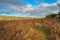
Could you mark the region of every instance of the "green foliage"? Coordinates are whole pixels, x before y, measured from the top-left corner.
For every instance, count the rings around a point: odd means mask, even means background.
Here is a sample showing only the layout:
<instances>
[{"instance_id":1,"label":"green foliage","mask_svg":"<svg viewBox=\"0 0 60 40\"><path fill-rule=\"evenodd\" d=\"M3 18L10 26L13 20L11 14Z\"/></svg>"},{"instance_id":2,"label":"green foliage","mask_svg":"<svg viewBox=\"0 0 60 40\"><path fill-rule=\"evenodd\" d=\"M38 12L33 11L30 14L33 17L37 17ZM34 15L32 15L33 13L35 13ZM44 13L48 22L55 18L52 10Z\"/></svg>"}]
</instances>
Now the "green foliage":
<instances>
[{"instance_id":1,"label":"green foliage","mask_svg":"<svg viewBox=\"0 0 60 40\"><path fill-rule=\"evenodd\" d=\"M58 18L60 19L60 11L58 14Z\"/></svg>"},{"instance_id":2,"label":"green foliage","mask_svg":"<svg viewBox=\"0 0 60 40\"><path fill-rule=\"evenodd\" d=\"M57 13L59 14L50 14L45 17L47 18L56 18L60 19L60 12Z\"/></svg>"},{"instance_id":3,"label":"green foliage","mask_svg":"<svg viewBox=\"0 0 60 40\"><path fill-rule=\"evenodd\" d=\"M47 18L56 18L60 19L60 12L57 13L59 14L50 14L45 17ZM57 4L60 9L60 3ZM60 11L60 10L59 9L59 11Z\"/></svg>"},{"instance_id":4,"label":"green foliage","mask_svg":"<svg viewBox=\"0 0 60 40\"><path fill-rule=\"evenodd\" d=\"M54 18L58 15L54 14L50 14L45 17L47 18Z\"/></svg>"}]
</instances>

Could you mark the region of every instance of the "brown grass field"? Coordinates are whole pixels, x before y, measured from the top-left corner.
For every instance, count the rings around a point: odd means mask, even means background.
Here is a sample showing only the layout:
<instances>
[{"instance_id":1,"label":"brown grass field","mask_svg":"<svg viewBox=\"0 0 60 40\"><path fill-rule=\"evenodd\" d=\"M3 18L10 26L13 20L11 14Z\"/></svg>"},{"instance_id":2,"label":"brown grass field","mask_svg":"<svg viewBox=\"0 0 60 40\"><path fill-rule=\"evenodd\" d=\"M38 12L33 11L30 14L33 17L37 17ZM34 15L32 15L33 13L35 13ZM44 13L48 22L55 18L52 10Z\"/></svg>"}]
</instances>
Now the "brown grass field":
<instances>
[{"instance_id":1,"label":"brown grass field","mask_svg":"<svg viewBox=\"0 0 60 40\"><path fill-rule=\"evenodd\" d=\"M55 19L41 18L32 18L18 17L11 17L5 16L1 16L0 19L0 40L60 40L60 20L59 19Z\"/></svg>"}]
</instances>

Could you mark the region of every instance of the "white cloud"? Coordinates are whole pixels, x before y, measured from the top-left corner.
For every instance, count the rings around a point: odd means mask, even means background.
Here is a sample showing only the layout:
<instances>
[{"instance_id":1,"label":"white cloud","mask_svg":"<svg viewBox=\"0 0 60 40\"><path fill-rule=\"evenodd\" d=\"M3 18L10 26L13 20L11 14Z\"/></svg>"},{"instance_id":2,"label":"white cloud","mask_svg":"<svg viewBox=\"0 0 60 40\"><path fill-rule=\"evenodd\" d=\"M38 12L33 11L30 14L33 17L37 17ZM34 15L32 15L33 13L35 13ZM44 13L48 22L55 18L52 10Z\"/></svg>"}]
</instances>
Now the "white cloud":
<instances>
[{"instance_id":1,"label":"white cloud","mask_svg":"<svg viewBox=\"0 0 60 40\"><path fill-rule=\"evenodd\" d=\"M60 0L58 0L57 3L60 3Z\"/></svg>"},{"instance_id":2,"label":"white cloud","mask_svg":"<svg viewBox=\"0 0 60 40\"><path fill-rule=\"evenodd\" d=\"M33 9L32 5L28 4L24 5L26 6L22 6L21 11L23 12L32 11Z\"/></svg>"},{"instance_id":3,"label":"white cloud","mask_svg":"<svg viewBox=\"0 0 60 40\"><path fill-rule=\"evenodd\" d=\"M26 13L26 16L28 12L28 15L33 16L42 16L46 15L50 13L56 13L60 10L59 9L57 5L57 3L50 4L46 3L42 3L36 6L32 6L31 4L21 5L17 5L9 4L6 6L5 4L6 9L7 7L8 9L18 13L23 13L21 14L25 13L24 16Z\"/></svg>"},{"instance_id":4,"label":"white cloud","mask_svg":"<svg viewBox=\"0 0 60 40\"><path fill-rule=\"evenodd\" d=\"M33 9L32 5L28 4L22 6L18 5L18 6L10 4L10 5L7 6L7 8L11 10L16 12L20 12L24 13L28 11L32 11Z\"/></svg>"},{"instance_id":5,"label":"white cloud","mask_svg":"<svg viewBox=\"0 0 60 40\"><path fill-rule=\"evenodd\" d=\"M7 8L11 10L16 12L20 12L21 10L22 9L18 6L17 6L10 4L10 6L9 4Z\"/></svg>"},{"instance_id":6,"label":"white cloud","mask_svg":"<svg viewBox=\"0 0 60 40\"><path fill-rule=\"evenodd\" d=\"M41 3L40 7L41 6L45 7L48 6L50 5L47 3Z\"/></svg>"},{"instance_id":7,"label":"white cloud","mask_svg":"<svg viewBox=\"0 0 60 40\"><path fill-rule=\"evenodd\" d=\"M56 3L51 4L43 3L37 6L33 6L29 4L27 4L23 6L13 6L13 5L9 7L11 9L15 11L16 11L20 12L18 11L23 12L31 12L35 10L37 10L34 12L39 11L45 12L46 10L46 12L49 11L53 11L58 10L58 7Z\"/></svg>"}]
</instances>

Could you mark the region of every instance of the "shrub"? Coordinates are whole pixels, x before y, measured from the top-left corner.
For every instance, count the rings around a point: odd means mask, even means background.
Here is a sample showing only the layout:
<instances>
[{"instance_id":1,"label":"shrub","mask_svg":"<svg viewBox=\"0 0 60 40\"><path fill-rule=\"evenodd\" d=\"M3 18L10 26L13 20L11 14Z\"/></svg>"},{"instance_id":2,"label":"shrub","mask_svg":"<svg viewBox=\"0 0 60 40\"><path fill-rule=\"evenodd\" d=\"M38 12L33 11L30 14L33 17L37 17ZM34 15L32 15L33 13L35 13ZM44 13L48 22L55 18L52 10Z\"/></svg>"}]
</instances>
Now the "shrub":
<instances>
[{"instance_id":1,"label":"shrub","mask_svg":"<svg viewBox=\"0 0 60 40\"><path fill-rule=\"evenodd\" d=\"M45 17L47 18L53 18L57 17L57 14L50 14Z\"/></svg>"},{"instance_id":2,"label":"shrub","mask_svg":"<svg viewBox=\"0 0 60 40\"><path fill-rule=\"evenodd\" d=\"M60 19L60 11L58 14L58 18Z\"/></svg>"}]
</instances>

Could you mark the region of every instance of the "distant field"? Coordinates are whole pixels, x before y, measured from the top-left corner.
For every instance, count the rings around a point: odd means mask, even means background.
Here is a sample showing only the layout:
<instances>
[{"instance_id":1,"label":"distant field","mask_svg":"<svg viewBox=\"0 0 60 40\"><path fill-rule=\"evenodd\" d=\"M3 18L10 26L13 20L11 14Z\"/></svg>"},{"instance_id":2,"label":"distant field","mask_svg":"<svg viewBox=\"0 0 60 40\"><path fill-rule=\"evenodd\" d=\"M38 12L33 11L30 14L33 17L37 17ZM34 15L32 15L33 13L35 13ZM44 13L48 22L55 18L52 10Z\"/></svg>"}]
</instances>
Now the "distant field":
<instances>
[{"instance_id":1,"label":"distant field","mask_svg":"<svg viewBox=\"0 0 60 40\"><path fill-rule=\"evenodd\" d=\"M60 40L60 23L58 19L53 19L41 18L43 19L39 18L30 18L20 17L16 17L4 16L0 16L0 40Z\"/></svg>"},{"instance_id":2,"label":"distant field","mask_svg":"<svg viewBox=\"0 0 60 40\"><path fill-rule=\"evenodd\" d=\"M10 16L0 16L0 20L15 20L19 19L17 20L29 19L41 18L42 17L24 17L20 16L22 17Z\"/></svg>"}]
</instances>

